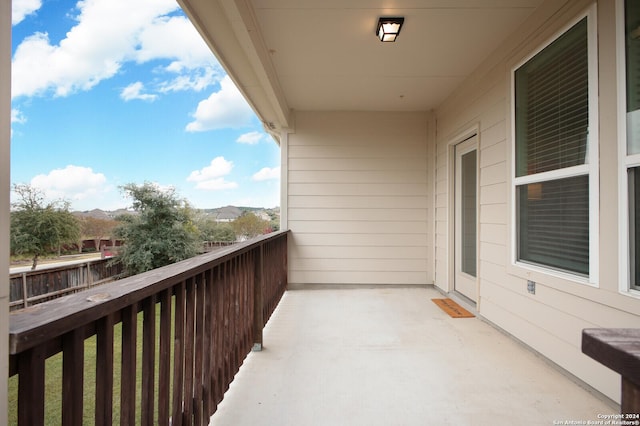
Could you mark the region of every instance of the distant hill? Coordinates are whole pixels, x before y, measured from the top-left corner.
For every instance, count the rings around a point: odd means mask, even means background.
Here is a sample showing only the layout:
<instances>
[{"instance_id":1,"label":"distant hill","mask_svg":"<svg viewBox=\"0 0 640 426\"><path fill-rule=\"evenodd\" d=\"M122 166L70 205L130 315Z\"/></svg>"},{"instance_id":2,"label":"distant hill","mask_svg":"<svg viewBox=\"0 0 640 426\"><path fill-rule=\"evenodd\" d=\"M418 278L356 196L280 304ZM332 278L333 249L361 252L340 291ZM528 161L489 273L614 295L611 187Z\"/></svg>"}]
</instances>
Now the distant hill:
<instances>
[{"instance_id":1,"label":"distant hill","mask_svg":"<svg viewBox=\"0 0 640 426\"><path fill-rule=\"evenodd\" d=\"M256 213L257 214L262 212L271 217L280 215L280 211L279 207L268 209L257 207L242 207L230 206L208 209L202 209L201 211L208 215L213 216L216 221L229 222L234 220L246 212ZM79 217L90 217L105 220L112 220L123 214L134 214L133 210L121 209L113 211L107 211L99 209L93 209L93 210L77 212L73 212L73 214Z\"/></svg>"},{"instance_id":2,"label":"distant hill","mask_svg":"<svg viewBox=\"0 0 640 426\"><path fill-rule=\"evenodd\" d=\"M72 212L75 216L80 217L89 217L97 219L106 220L113 220L122 214L134 214L134 212L126 209L120 209L112 211L106 211L99 209L94 209L89 211L78 211Z\"/></svg>"},{"instance_id":3,"label":"distant hill","mask_svg":"<svg viewBox=\"0 0 640 426\"><path fill-rule=\"evenodd\" d=\"M261 216L271 217L280 215L280 208L267 209L259 207L248 207L226 206L212 209L203 209L202 211L209 216L213 216L216 221L225 222L229 222L235 220L243 214L249 212Z\"/></svg>"},{"instance_id":4,"label":"distant hill","mask_svg":"<svg viewBox=\"0 0 640 426\"><path fill-rule=\"evenodd\" d=\"M93 209L93 210L81 212L73 212L74 215L78 217L90 217L95 219L108 220L112 220L113 218L108 212L98 209Z\"/></svg>"}]
</instances>

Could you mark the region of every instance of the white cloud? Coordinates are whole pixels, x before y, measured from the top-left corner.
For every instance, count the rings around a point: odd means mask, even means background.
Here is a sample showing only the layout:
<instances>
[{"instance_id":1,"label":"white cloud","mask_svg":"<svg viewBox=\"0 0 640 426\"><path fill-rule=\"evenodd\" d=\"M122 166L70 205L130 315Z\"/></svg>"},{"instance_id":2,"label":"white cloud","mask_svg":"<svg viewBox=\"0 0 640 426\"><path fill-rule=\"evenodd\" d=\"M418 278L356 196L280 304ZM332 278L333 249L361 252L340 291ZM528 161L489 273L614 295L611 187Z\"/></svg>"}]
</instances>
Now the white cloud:
<instances>
[{"instance_id":1,"label":"white cloud","mask_svg":"<svg viewBox=\"0 0 640 426\"><path fill-rule=\"evenodd\" d=\"M22 124L26 122L27 121L26 119L20 110L14 108L12 109L11 110L11 123L17 123Z\"/></svg>"},{"instance_id":2,"label":"white cloud","mask_svg":"<svg viewBox=\"0 0 640 426\"><path fill-rule=\"evenodd\" d=\"M27 16L34 13L41 8L42 4L42 0L13 0L12 5L12 25L16 25L20 23Z\"/></svg>"},{"instance_id":3,"label":"white cloud","mask_svg":"<svg viewBox=\"0 0 640 426\"><path fill-rule=\"evenodd\" d=\"M150 94L146 94L140 93L144 90L144 86L142 82L137 82L131 84L122 90L120 97L126 101L135 100L154 101L159 97L156 95Z\"/></svg>"},{"instance_id":4,"label":"white cloud","mask_svg":"<svg viewBox=\"0 0 640 426\"><path fill-rule=\"evenodd\" d=\"M249 145L257 144L262 140L263 140L265 135L263 133L256 131L252 131L252 132L241 134L236 140L236 142L244 144L251 144Z\"/></svg>"},{"instance_id":5,"label":"white cloud","mask_svg":"<svg viewBox=\"0 0 640 426\"><path fill-rule=\"evenodd\" d=\"M51 200L60 199L64 199L71 202L73 209L80 210L95 208L104 205L105 197L111 193L115 192L113 186L108 184L104 174L94 172L91 168L73 165L69 165L63 169L55 169L46 174L37 175L31 179L30 185L39 189L45 194L46 198Z\"/></svg>"},{"instance_id":6,"label":"white cloud","mask_svg":"<svg viewBox=\"0 0 640 426\"><path fill-rule=\"evenodd\" d=\"M227 161L224 157L220 156L211 160L210 165L205 167L200 170L193 171L187 179L189 181L193 181L198 182L213 178L220 177L226 175L230 173L233 167L233 161Z\"/></svg>"},{"instance_id":7,"label":"white cloud","mask_svg":"<svg viewBox=\"0 0 640 426\"><path fill-rule=\"evenodd\" d=\"M26 123L27 121L26 117L25 117L21 111L15 108L11 108L11 124L15 123L22 124ZM13 126L11 126L11 137L13 137Z\"/></svg>"},{"instance_id":8,"label":"white cloud","mask_svg":"<svg viewBox=\"0 0 640 426\"><path fill-rule=\"evenodd\" d=\"M212 93L209 98L200 102L193 116L196 120L186 125L186 130L190 132L204 131L223 128L239 128L249 125L254 114L238 89L229 77L225 76L220 83L220 91Z\"/></svg>"},{"instance_id":9,"label":"white cloud","mask_svg":"<svg viewBox=\"0 0 640 426\"><path fill-rule=\"evenodd\" d=\"M175 90L202 89L220 78L219 66L194 28L183 16L170 17L164 16L180 8L174 0L85 0L78 2L77 24L67 32L66 37L57 44L52 44L47 33L36 33L24 39L15 50L12 63L13 69L12 96L16 97L23 96L37 96L52 92L57 96L65 96L81 90L89 90L103 80L113 77L127 61L145 62L160 59L172 61L163 71L178 74L171 82L160 84Z\"/></svg>"},{"instance_id":10,"label":"white cloud","mask_svg":"<svg viewBox=\"0 0 640 426\"><path fill-rule=\"evenodd\" d=\"M213 159L208 166L192 172L187 179L187 181L196 182L196 188L206 190L214 190L233 189L238 187L237 182L227 181L223 178L230 173L233 168L233 162L227 160L220 156Z\"/></svg>"},{"instance_id":11,"label":"white cloud","mask_svg":"<svg viewBox=\"0 0 640 426\"><path fill-rule=\"evenodd\" d=\"M144 62L160 58L172 61L161 70L177 76L158 83L157 90L162 93L190 90L201 91L216 83L224 76L224 72L200 35L185 16L163 16L157 18L140 33L140 48L136 53L137 62Z\"/></svg>"},{"instance_id":12,"label":"white cloud","mask_svg":"<svg viewBox=\"0 0 640 426\"><path fill-rule=\"evenodd\" d=\"M143 28L139 36L140 48L136 53L136 61L144 62L160 58L174 59L165 69L174 72L180 72L185 69L207 68L218 65L212 53L200 35L185 16L161 16L156 18L148 25Z\"/></svg>"},{"instance_id":13,"label":"white cloud","mask_svg":"<svg viewBox=\"0 0 640 426\"><path fill-rule=\"evenodd\" d=\"M205 89L221 79L223 74L221 71L213 67L199 69L193 70L187 74L182 74L168 80L160 82L157 86L157 90L161 93L176 92L189 90L200 91Z\"/></svg>"},{"instance_id":14,"label":"white cloud","mask_svg":"<svg viewBox=\"0 0 640 426\"><path fill-rule=\"evenodd\" d=\"M237 182L227 181L223 178L217 178L209 180L196 183L196 188L204 190L213 191L229 189L234 189L238 187Z\"/></svg>"},{"instance_id":15,"label":"white cloud","mask_svg":"<svg viewBox=\"0 0 640 426\"><path fill-rule=\"evenodd\" d=\"M254 181L258 181L273 180L280 178L281 167L277 167L273 168L265 167L253 175L252 178Z\"/></svg>"}]
</instances>

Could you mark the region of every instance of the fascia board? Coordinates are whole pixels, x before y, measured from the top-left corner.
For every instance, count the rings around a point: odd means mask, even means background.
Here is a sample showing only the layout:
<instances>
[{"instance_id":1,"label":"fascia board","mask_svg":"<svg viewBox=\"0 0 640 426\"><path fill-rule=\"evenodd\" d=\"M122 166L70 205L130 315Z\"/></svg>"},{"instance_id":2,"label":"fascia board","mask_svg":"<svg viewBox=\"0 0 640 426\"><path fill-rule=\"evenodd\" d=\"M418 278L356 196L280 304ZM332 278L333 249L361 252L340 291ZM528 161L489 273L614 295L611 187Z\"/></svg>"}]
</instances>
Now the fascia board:
<instances>
[{"instance_id":1,"label":"fascia board","mask_svg":"<svg viewBox=\"0 0 640 426\"><path fill-rule=\"evenodd\" d=\"M179 4L199 32L222 66L267 128L273 131L291 128L291 113L278 82L274 68L270 61L250 4L241 0L178 0Z\"/></svg>"}]
</instances>

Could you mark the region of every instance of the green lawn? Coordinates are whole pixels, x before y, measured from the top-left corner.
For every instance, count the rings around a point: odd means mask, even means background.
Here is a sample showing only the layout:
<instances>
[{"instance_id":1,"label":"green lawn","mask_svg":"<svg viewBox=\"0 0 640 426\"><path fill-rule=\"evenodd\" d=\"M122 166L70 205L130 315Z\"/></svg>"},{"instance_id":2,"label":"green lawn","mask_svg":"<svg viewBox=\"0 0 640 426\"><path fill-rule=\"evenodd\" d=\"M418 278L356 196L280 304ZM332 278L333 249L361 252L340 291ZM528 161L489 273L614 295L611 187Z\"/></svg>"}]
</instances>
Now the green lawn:
<instances>
[{"instance_id":1,"label":"green lawn","mask_svg":"<svg viewBox=\"0 0 640 426\"><path fill-rule=\"evenodd\" d=\"M46 360L45 395L45 425L61 424L62 418L61 410L62 406L62 354L58 354ZM84 394L84 419L83 424L94 424L96 361L96 337L94 336L85 341ZM113 424L120 424L120 382L121 360L121 324L117 324L114 328L114 378L113 401ZM137 423L140 423L140 409L142 376L141 372L142 348L142 334L143 316L141 312L138 317L136 369L137 373L136 398ZM18 375L9 378L9 425L17 424L18 388ZM155 391L157 396L158 381L159 332L156 332L156 354ZM156 330L159 330L160 312L159 303L156 307ZM173 365L173 350L170 358Z\"/></svg>"}]
</instances>

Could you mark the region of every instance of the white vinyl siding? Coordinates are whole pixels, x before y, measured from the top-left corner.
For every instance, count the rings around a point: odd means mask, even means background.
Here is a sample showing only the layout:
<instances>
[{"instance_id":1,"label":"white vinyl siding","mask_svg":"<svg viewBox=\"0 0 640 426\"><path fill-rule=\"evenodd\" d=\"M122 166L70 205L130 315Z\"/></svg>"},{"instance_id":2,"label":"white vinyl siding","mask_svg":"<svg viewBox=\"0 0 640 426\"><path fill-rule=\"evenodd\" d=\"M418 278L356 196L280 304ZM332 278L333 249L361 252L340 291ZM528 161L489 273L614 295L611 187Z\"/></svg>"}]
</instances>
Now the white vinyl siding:
<instances>
[{"instance_id":1,"label":"white vinyl siding","mask_svg":"<svg viewBox=\"0 0 640 426\"><path fill-rule=\"evenodd\" d=\"M576 19L596 3L585 1L545 2L539 10L468 78L458 90L437 109L437 159L435 172L436 210L435 284L445 291L452 291L450 269L452 240L449 234L451 213L449 209L450 187L450 143L469 128L478 126L479 184L478 275L479 298L477 307L481 316L496 325L613 399L620 401L620 376L584 356L581 351L581 329L593 327L640 327L640 299L619 295L618 288L617 263L620 257L616 245L618 241L617 127L611 123L612 112L616 110L615 45L614 2L598 1L599 51L606 58L598 63L600 80L592 85L599 90L600 116L596 118L599 135L599 179L594 186L599 188L598 201L604 206L599 213L600 246L589 254L599 262L599 270L594 274L599 286L586 285L574 275L557 273L546 268L523 267L514 263L514 178L512 120L512 70L537 53L539 49L575 23ZM527 280L536 282L536 294L527 293Z\"/></svg>"},{"instance_id":2,"label":"white vinyl siding","mask_svg":"<svg viewBox=\"0 0 640 426\"><path fill-rule=\"evenodd\" d=\"M296 132L288 135L288 225L291 232L289 281L295 285L314 284L380 285L399 284L431 284L432 230L430 226L431 190L428 181L427 115L422 113L314 112L296 112Z\"/></svg>"}]
</instances>

